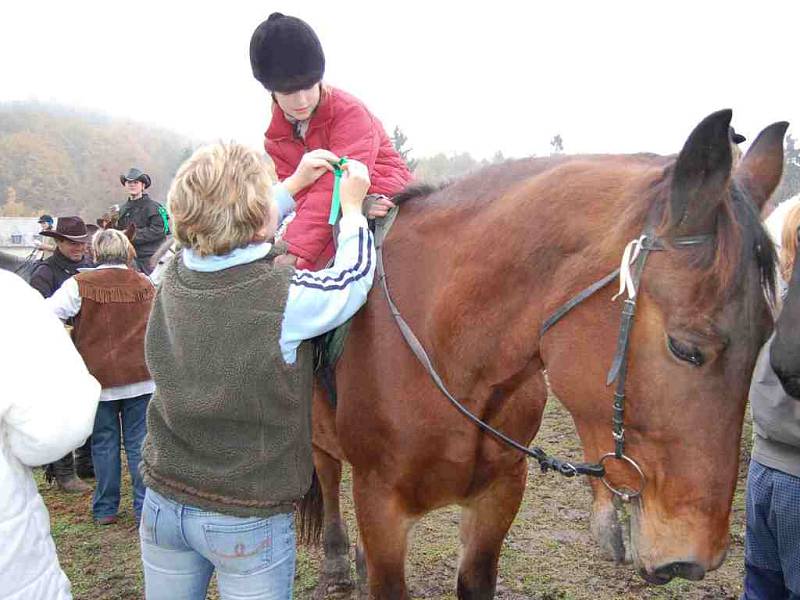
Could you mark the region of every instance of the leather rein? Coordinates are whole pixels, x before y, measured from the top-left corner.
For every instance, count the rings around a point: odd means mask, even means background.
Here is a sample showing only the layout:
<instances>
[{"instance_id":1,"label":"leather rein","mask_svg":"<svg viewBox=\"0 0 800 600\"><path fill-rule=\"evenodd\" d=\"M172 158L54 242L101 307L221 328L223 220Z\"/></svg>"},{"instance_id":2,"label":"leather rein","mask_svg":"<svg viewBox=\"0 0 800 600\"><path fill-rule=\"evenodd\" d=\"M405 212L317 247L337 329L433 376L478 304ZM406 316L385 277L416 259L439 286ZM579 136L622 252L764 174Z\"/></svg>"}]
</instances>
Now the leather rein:
<instances>
[{"instance_id":1,"label":"leather rein","mask_svg":"<svg viewBox=\"0 0 800 600\"><path fill-rule=\"evenodd\" d=\"M526 447L484 422L465 407L452 395L435 369L427 352L399 311L390 294L383 258L383 247L388 230L396 214L385 220L377 220L375 234L377 262L376 271L393 318L410 349L426 370L436 386L458 411L482 430L511 447L536 460L543 472L553 470L565 476L585 475L600 478L609 491L626 502L640 496L646 484L646 478L640 466L625 453L624 415L628 349L636 305L638 289L647 258L651 252L694 247L712 240L712 235L687 236L664 239L655 237L653 227L647 227L642 235L628 244L624 252L621 266L575 295L557 309L543 322L539 332L540 338L574 308L620 277L620 292L613 299L625 292L628 296L623 303L615 354L606 381L607 387L616 382L613 405L612 434L614 441L614 451L603 455L597 463L577 463L550 456L540 447ZM605 462L610 459L621 460L631 466L639 476L639 488L625 491L614 487L606 478Z\"/></svg>"}]
</instances>

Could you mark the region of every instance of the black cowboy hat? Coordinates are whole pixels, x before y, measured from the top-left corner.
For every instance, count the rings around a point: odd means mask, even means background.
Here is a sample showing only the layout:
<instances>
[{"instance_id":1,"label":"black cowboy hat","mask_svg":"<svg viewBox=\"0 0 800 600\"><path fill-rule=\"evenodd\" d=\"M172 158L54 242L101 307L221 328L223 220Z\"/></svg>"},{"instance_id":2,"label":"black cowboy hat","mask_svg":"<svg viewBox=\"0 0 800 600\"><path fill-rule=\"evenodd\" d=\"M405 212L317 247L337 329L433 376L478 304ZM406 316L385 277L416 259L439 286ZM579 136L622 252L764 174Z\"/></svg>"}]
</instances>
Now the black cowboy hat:
<instances>
[{"instance_id":1,"label":"black cowboy hat","mask_svg":"<svg viewBox=\"0 0 800 600\"><path fill-rule=\"evenodd\" d=\"M75 242L87 242L91 240L92 234L87 228L84 222L80 217L74 216L62 217L58 218L55 230L42 231L39 235L50 237L69 240Z\"/></svg>"},{"instance_id":2,"label":"black cowboy hat","mask_svg":"<svg viewBox=\"0 0 800 600\"><path fill-rule=\"evenodd\" d=\"M139 181L143 183L145 189L150 187L151 183L151 179L149 175L134 167L129 169L128 173L124 175L120 175L120 181L123 186L129 181Z\"/></svg>"}]
</instances>

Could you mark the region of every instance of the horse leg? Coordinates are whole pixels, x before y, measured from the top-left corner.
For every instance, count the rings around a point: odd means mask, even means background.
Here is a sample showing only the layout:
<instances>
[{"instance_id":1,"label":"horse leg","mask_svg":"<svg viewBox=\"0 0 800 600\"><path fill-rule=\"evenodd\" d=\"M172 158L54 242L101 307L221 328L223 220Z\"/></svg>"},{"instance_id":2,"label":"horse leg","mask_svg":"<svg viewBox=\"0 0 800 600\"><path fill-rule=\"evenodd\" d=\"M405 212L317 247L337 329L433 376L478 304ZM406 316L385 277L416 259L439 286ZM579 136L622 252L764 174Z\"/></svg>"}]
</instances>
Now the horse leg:
<instances>
[{"instance_id":1,"label":"horse leg","mask_svg":"<svg viewBox=\"0 0 800 600\"><path fill-rule=\"evenodd\" d=\"M340 595L349 595L353 585L350 575L349 549L350 545L346 527L341 515L340 506L340 490L342 462L317 446L314 446L314 464L320 483L324 504L323 527L323 543L324 555L321 578L315 593L316 599L334 598Z\"/></svg>"},{"instance_id":2,"label":"horse leg","mask_svg":"<svg viewBox=\"0 0 800 600\"><path fill-rule=\"evenodd\" d=\"M382 482L377 481L375 475L362 476L354 468L353 479L353 490L356 512L360 535L359 541L365 558L369 593L369 597L374 600L409 600L405 580L405 566L408 532L417 519L404 509L402 500L397 492Z\"/></svg>"},{"instance_id":3,"label":"horse leg","mask_svg":"<svg viewBox=\"0 0 800 600\"><path fill-rule=\"evenodd\" d=\"M518 511L524 493L527 474L527 463L523 460L516 464L512 470L505 473L491 484L489 488L463 506L460 530L463 551L458 571L457 588L459 600L486 600L494 597L499 557L504 539Z\"/></svg>"}]
</instances>

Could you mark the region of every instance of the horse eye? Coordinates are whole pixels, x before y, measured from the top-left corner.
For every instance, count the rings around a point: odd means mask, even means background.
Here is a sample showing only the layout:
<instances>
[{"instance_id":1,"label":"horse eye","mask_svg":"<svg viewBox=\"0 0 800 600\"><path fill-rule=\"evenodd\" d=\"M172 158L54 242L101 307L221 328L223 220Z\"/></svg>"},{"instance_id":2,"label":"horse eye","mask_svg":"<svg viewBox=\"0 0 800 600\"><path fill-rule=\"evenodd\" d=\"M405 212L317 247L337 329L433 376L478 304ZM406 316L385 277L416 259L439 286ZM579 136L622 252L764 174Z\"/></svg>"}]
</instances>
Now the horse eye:
<instances>
[{"instance_id":1,"label":"horse eye","mask_svg":"<svg viewBox=\"0 0 800 600\"><path fill-rule=\"evenodd\" d=\"M671 353L677 358L694 366L699 367L704 364L705 359L701 351L695 347L686 345L677 341L672 337L668 335L668 347Z\"/></svg>"}]
</instances>

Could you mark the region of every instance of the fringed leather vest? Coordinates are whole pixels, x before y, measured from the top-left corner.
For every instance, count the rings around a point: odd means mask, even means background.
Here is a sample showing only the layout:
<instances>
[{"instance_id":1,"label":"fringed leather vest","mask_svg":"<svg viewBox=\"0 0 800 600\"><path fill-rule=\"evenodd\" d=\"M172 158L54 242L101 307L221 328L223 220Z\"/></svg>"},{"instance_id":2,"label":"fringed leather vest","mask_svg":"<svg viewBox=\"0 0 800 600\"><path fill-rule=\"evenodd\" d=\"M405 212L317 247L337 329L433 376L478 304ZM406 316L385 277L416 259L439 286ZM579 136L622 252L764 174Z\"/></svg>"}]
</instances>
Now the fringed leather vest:
<instances>
[{"instance_id":1,"label":"fringed leather vest","mask_svg":"<svg viewBox=\"0 0 800 600\"><path fill-rule=\"evenodd\" d=\"M99 382L104 389L145 381L152 379L145 364L144 340L147 323L155 294L155 287L146 277L130 269L107 268L83 272L75 276L81 298L81 308L74 325L73 339L90 372Z\"/></svg>"}]
</instances>

